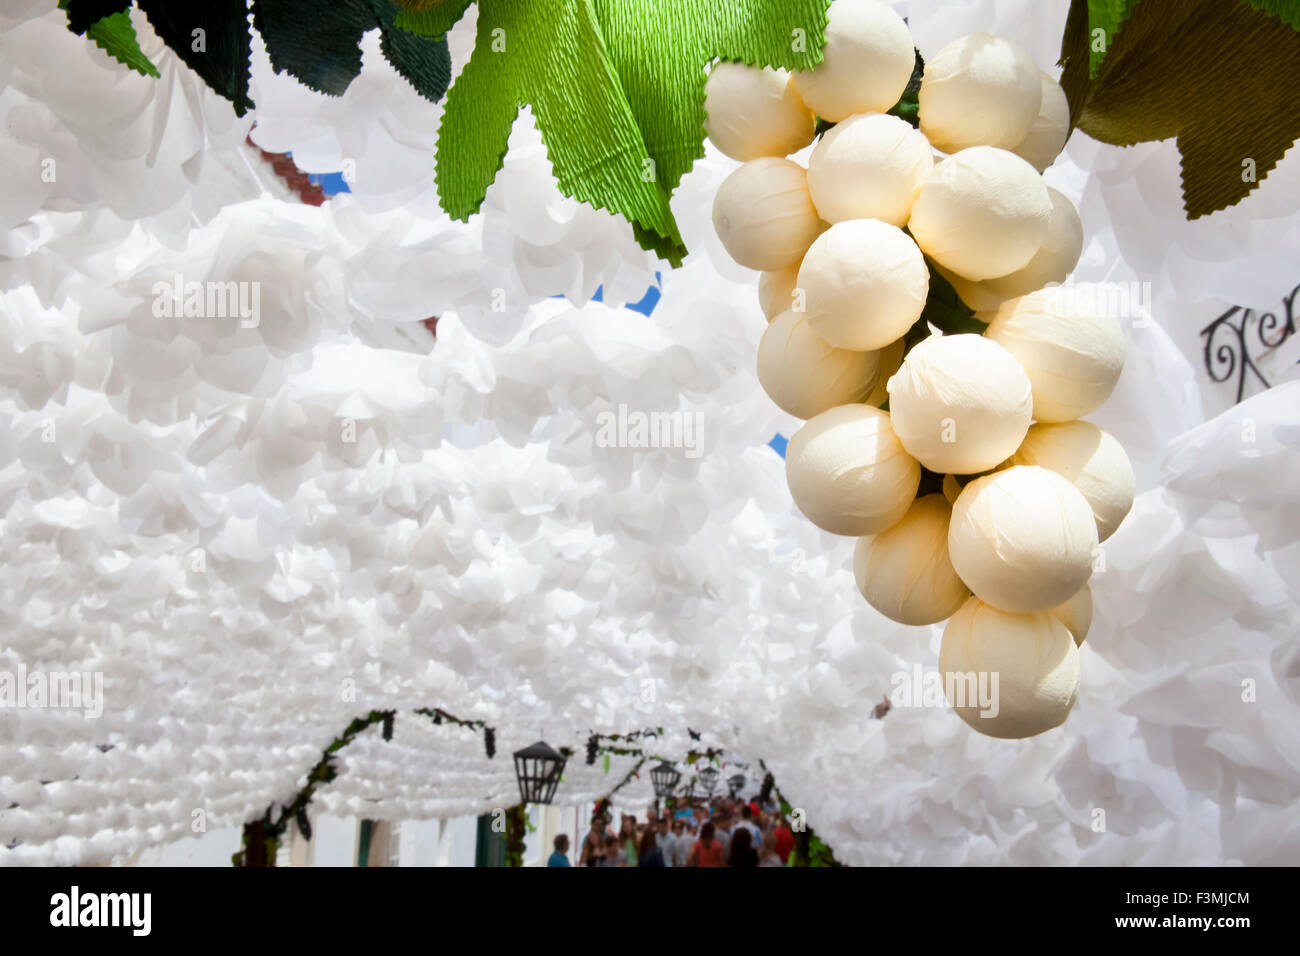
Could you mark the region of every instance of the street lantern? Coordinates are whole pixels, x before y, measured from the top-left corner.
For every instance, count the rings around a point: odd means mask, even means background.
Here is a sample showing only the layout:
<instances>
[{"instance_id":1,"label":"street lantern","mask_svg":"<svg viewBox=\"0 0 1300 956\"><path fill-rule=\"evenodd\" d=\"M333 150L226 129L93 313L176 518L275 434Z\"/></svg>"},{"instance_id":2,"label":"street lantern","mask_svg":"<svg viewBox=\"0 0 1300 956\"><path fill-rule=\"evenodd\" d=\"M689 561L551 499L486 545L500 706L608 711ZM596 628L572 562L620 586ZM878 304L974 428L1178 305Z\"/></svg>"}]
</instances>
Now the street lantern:
<instances>
[{"instance_id":1,"label":"street lantern","mask_svg":"<svg viewBox=\"0 0 1300 956\"><path fill-rule=\"evenodd\" d=\"M653 768L650 772L656 798L666 798L672 795L680 779L681 775L672 764L662 761L659 765Z\"/></svg>"},{"instance_id":2,"label":"street lantern","mask_svg":"<svg viewBox=\"0 0 1300 956\"><path fill-rule=\"evenodd\" d=\"M540 741L513 754L516 772L522 803L551 804L567 759L546 743Z\"/></svg>"},{"instance_id":3,"label":"street lantern","mask_svg":"<svg viewBox=\"0 0 1300 956\"><path fill-rule=\"evenodd\" d=\"M702 786L708 795L712 796L717 787L720 773L715 767L706 767L699 772L700 781Z\"/></svg>"},{"instance_id":4,"label":"street lantern","mask_svg":"<svg viewBox=\"0 0 1300 956\"><path fill-rule=\"evenodd\" d=\"M743 774L737 774L731 776L728 780L728 785L730 796L734 799L745 786L747 779Z\"/></svg>"}]
</instances>

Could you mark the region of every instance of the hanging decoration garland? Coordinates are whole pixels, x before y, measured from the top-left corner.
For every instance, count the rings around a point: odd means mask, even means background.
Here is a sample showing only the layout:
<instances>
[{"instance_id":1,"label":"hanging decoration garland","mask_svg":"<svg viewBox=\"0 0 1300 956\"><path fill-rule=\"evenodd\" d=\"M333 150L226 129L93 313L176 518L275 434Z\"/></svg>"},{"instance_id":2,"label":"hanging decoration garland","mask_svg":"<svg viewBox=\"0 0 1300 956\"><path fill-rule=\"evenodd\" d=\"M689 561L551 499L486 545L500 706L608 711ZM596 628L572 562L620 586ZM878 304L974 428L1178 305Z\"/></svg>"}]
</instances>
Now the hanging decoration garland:
<instances>
[{"instance_id":1,"label":"hanging decoration garland","mask_svg":"<svg viewBox=\"0 0 1300 956\"><path fill-rule=\"evenodd\" d=\"M830 0L698 0L673 5L642 0L560 0L544 5L518 0L479 0L474 52L447 99L434 172L443 209L459 220L476 213L503 162L510 128L520 108L529 105L547 144L555 176L563 193L627 218L639 243L676 267L687 252L668 202L686 172L703 153L705 67L716 59L715 96L725 99L728 82L743 89L743 65L804 71L792 88L773 77L749 93L782 114L754 143L768 158L792 153L811 119L803 102L832 123L845 118L833 92L835 68L808 73L821 62ZM1191 0L1183 4L1074 0L1061 46L1065 98L1055 98L1053 123L1062 118L1102 141L1122 145L1177 136L1182 155L1186 212L1192 219L1233 204L1257 186L1300 133L1300 103L1271 78L1300 72L1300 0ZM384 56L424 97L437 102L452 82L445 36L474 0L348 0L324 5L306 0L252 0L253 24L265 41L272 65L322 93L341 96L361 68L360 38L378 27ZM248 93L250 44L246 0L221 0L197 5L178 0L136 0L161 38L242 116L253 105ZM141 50L128 12L133 0L60 0L72 31L84 34L116 59L145 75L159 75ZM839 0L842 21L861 18L864 37L885 22L847 8L865 9L849 0ZM1216 50L1216 69L1188 71L1181 64L1211 46ZM880 53L901 36L895 23L871 40ZM905 102L894 113L912 120L916 102ZM727 132L714 137L725 153Z\"/></svg>"},{"instance_id":2,"label":"hanging decoration garland","mask_svg":"<svg viewBox=\"0 0 1300 956\"><path fill-rule=\"evenodd\" d=\"M900 624L925 625L947 621L939 661L946 694L960 717L981 733L1006 739L1032 736L1063 724L1078 695L1080 646L1093 613L1088 585L1098 544L1112 533L1132 506L1135 477L1116 439L1081 419L1108 398L1122 367L1125 344L1120 325L1062 286L1082 251L1082 226L1072 202L1045 184L1040 173L1062 149L1069 131L1064 92L1022 48L986 33L956 39L921 67L904 20L877 0L838 0L831 8L824 63L810 74L783 75L745 67L714 71L708 86L708 130L718 148L744 162L717 190L713 222L724 245L739 264L762 271L758 296L770 322L757 355L759 381L776 404L807 423L789 440L786 459L790 495L803 514L825 531L859 538L853 566L858 587L871 606ZM781 155L813 141L812 111L831 121L804 168Z\"/></svg>"},{"instance_id":3,"label":"hanging decoration garland","mask_svg":"<svg viewBox=\"0 0 1300 956\"><path fill-rule=\"evenodd\" d=\"M396 712L392 710L371 710L366 716L356 718L326 747L317 763L307 772L305 784L287 804L267 808L262 817L245 824L241 841L241 848L232 858L233 866L274 866L277 849L291 822L296 824L300 833L310 841L312 834L309 809L318 789L338 777L338 769L335 763L338 753L368 728L377 724L381 725L382 740L392 740ZM471 721L460 719L439 708L418 708L415 713L431 718L435 724L450 723L484 733L486 756L491 760L495 753L495 731L481 720Z\"/></svg>"}]
</instances>

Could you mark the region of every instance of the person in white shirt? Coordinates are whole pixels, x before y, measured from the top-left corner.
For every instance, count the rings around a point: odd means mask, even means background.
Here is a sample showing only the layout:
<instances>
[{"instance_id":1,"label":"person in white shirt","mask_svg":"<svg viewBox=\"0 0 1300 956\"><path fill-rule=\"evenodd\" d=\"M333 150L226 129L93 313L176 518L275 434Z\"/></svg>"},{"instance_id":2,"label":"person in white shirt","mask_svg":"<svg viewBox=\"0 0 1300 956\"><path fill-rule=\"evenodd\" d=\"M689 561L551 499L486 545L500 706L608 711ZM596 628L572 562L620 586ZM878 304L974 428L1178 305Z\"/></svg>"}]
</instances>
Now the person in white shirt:
<instances>
[{"instance_id":1,"label":"person in white shirt","mask_svg":"<svg viewBox=\"0 0 1300 956\"><path fill-rule=\"evenodd\" d=\"M666 811L662 818L652 821L651 825L655 828L655 837L656 845L663 855L665 866L674 867L673 856L673 848L677 840L669 828L669 816Z\"/></svg>"},{"instance_id":2,"label":"person in white shirt","mask_svg":"<svg viewBox=\"0 0 1300 956\"><path fill-rule=\"evenodd\" d=\"M735 827L747 829L750 833L751 837L751 846L758 848L763 845L763 835L759 827L755 825L752 819L753 815L752 810L748 805L744 805L741 812L742 818L739 822L735 824Z\"/></svg>"},{"instance_id":3,"label":"person in white shirt","mask_svg":"<svg viewBox=\"0 0 1300 956\"><path fill-rule=\"evenodd\" d=\"M672 827L674 840L671 853L672 859L671 865L675 867L686 867L689 857L690 850L693 840L691 834L687 833L685 821L680 818L673 821Z\"/></svg>"}]
</instances>

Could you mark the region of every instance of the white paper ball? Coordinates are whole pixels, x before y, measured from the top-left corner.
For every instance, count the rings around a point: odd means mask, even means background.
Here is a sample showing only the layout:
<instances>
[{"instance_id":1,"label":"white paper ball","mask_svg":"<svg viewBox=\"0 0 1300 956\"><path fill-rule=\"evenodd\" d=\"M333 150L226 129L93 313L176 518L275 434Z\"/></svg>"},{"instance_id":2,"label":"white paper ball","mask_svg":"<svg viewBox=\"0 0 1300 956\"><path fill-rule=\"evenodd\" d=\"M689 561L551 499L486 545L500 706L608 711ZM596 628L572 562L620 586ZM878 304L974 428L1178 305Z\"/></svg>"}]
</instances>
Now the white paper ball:
<instances>
[{"instance_id":1,"label":"white paper ball","mask_svg":"<svg viewBox=\"0 0 1300 956\"><path fill-rule=\"evenodd\" d=\"M931 494L917 498L899 522L879 534L859 539L854 552L854 573L859 590L871 606L892 620L909 625L929 625L949 618L971 594L953 568L947 554L947 537L951 506L942 494Z\"/></svg>"},{"instance_id":2,"label":"white paper ball","mask_svg":"<svg viewBox=\"0 0 1300 956\"><path fill-rule=\"evenodd\" d=\"M716 232L730 255L740 265L756 270L778 271L797 263L823 228L807 190L805 170L793 161L780 158L761 158L747 162L729 175L720 186L714 200L713 221Z\"/></svg>"},{"instance_id":3,"label":"white paper ball","mask_svg":"<svg viewBox=\"0 0 1300 956\"><path fill-rule=\"evenodd\" d=\"M1122 370L1125 351L1125 337L1116 319L1082 302L1072 287L1052 286L1006 302L992 315L985 337L1002 345L1018 359L1033 385L1033 411L1035 419L1047 422L1070 421L1086 415L1102 404L1112 392Z\"/></svg>"},{"instance_id":4,"label":"white paper ball","mask_svg":"<svg viewBox=\"0 0 1300 956\"><path fill-rule=\"evenodd\" d=\"M810 328L806 315L787 310L770 323L760 341L757 356L757 372L760 384L775 404L796 418L807 419L836 406L862 402L876 387L881 352L856 352L833 347Z\"/></svg>"},{"instance_id":5,"label":"white paper ball","mask_svg":"<svg viewBox=\"0 0 1300 956\"><path fill-rule=\"evenodd\" d=\"M903 449L893 431L888 413L865 405L843 405L824 412L807 421L789 441L786 454L787 481L793 500L801 512L820 528L835 534L854 536L877 534L901 519L913 501L920 477L920 466Z\"/></svg>"},{"instance_id":6,"label":"white paper ball","mask_svg":"<svg viewBox=\"0 0 1300 956\"><path fill-rule=\"evenodd\" d=\"M808 160L808 185L814 204L823 220L832 223L853 219L877 219L899 227L906 225L912 205L922 185L933 169L934 161L930 145L921 133L899 117L881 113L853 115L824 134Z\"/></svg>"},{"instance_id":7,"label":"white paper ball","mask_svg":"<svg viewBox=\"0 0 1300 956\"><path fill-rule=\"evenodd\" d=\"M905 341L901 338L878 352L879 362L874 385L872 391L864 401L865 404L878 407L888 399L888 391L887 386L889 378L893 376L901 366L905 348Z\"/></svg>"},{"instance_id":8,"label":"white paper ball","mask_svg":"<svg viewBox=\"0 0 1300 956\"><path fill-rule=\"evenodd\" d=\"M1013 454L1030 426L1032 406L1031 383L1015 359L1004 349L976 334L931 336L912 347L899 370L887 383L893 427L905 449L928 469L943 474L974 474L993 468Z\"/></svg>"},{"instance_id":9,"label":"white paper ball","mask_svg":"<svg viewBox=\"0 0 1300 956\"><path fill-rule=\"evenodd\" d=\"M1010 149L1022 142L1040 111L1042 92L1040 71L1027 51L1011 41L982 32L957 38L926 60L918 97L920 129L937 149L950 153L981 145Z\"/></svg>"},{"instance_id":10,"label":"white paper ball","mask_svg":"<svg viewBox=\"0 0 1300 956\"><path fill-rule=\"evenodd\" d=\"M1077 697L1080 678L1080 652L1065 625L1049 613L1016 614L988 605L976 597L968 600L952 617L943 631L938 665L943 676L945 693L958 716L979 733L1002 739L1020 739L1037 735L1064 723Z\"/></svg>"},{"instance_id":11,"label":"white paper ball","mask_svg":"<svg viewBox=\"0 0 1300 956\"><path fill-rule=\"evenodd\" d=\"M719 62L712 67L706 83L705 108L705 130L710 140L726 155L743 162L762 157L781 157L797 151L811 143L815 135L816 118L800 97L789 73L783 70L755 67L733 62Z\"/></svg>"},{"instance_id":12,"label":"white paper ball","mask_svg":"<svg viewBox=\"0 0 1300 956\"><path fill-rule=\"evenodd\" d=\"M1092 556L1098 545L1096 522L1086 499L1070 482L1054 472L1038 466L1014 466L968 483L955 503L949 533L950 558L960 577L978 598L1005 610L1023 613L1048 610L1068 600L1087 582L1092 570Z\"/></svg>"},{"instance_id":13,"label":"white paper ball","mask_svg":"<svg viewBox=\"0 0 1300 956\"><path fill-rule=\"evenodd\" d=\"M1067 97L1062 87L1051 75L1040 71L1041 102L1038 113L1024 137L1011 149L1041 172L1051 165L1063 148L1069 135L1069 106Z\"/></svg>"},{"instance_id":14,"label":"white paper ball","mask_svg":"<svg viewBox=\"0 0 1300 956\"><path fill-rule=\"evenodd\" d=\"M765 271L760 274L758 285L758 294L760 306L769 323L783 312L789 310L792 306L799 266L799 261L779 271Z\"/></svg>"},{"instance_id":15,"label":"white paper ball","mask_svg":"<svg viewBox=\"0 0 1300 956\"><path fill-rule=\"evenodd\" d=\"M1121 443L1112 435L1089 422L1072 421L1060 423L1037 423L1031 427L1013 459L1017 465L1035 465L1052 470L1072 483L1084 496L1094 513L1100 542L1111 536L1131 510L1135 492L1135 479L1131 463Z\"/></svg>"},{"instance_id":16,"label":"white paper ball","mask_svg":"<svg viewBox=\"0 0 1300 956\"><path fill-rule=\"evenodd\" d=\"M1075 641L1076 646L1081 646L1087 636L1093 617L1093 601L1090 586L1086 584L1066 602L1052 609L1048 612L1063 623Z\"/></svg>"},{"instance_id":17,"label":"white paper ball","mask_svg":"<svg viewBox=\"0 0 1300 956\"><path fill-rule=\"evenodd\" d=\"M1046 236L1038 251L1025 266L1005 276L985 280L981 285L1002 301L1041 289L1050 284L1063 283L1076 266L1082 252L1084 238L1081 218L1073 202L1059 191L1048 187L1052 210ZM978 311L988 307L971 305Z\"/></svg>"},{"instance_id":18,"label":"white paper ball","mask_svg":"<svg viewBox=\"0 0 1300 956\"><path fill-rule=\"evenodd\" d=\"M1052 201L1041 175L1022 158L1005 150L980 145L957 153L938 163L913 204L908 226L919 247L940 265L970 280L981 280L1002 276L1026 266L1046 240L1052 212Z\"/></svg>"},{"instance_id":19,"label":"white paper ball","mask_svg":"<svg viewBox=\"0 0 1300 956\"><path fill-rule=\"evenodd\" d=\"M903 336L919 317L925 305L930 279L920 248L900 229L876 219L851 220L833 225L814 241L801 262L796 285L804 293L806 310L815 330L833 345L854 350L879 350Z\"/></svg>"},{"instance_id":20,"label":"white paper ball","mask_svg":"<svg viewBox=\"0 0 1300 956\"><path fill-rule=\"evenodd\" d=\"M888 6L875 0L838 0L830 6L822 62L809 72L796 72L793 79L804 102L823 118L836 123L855 113L887 111L899 101L911 77L915 61L915 53L910 32L904 20Z\"/></svg>"}]
</instances>

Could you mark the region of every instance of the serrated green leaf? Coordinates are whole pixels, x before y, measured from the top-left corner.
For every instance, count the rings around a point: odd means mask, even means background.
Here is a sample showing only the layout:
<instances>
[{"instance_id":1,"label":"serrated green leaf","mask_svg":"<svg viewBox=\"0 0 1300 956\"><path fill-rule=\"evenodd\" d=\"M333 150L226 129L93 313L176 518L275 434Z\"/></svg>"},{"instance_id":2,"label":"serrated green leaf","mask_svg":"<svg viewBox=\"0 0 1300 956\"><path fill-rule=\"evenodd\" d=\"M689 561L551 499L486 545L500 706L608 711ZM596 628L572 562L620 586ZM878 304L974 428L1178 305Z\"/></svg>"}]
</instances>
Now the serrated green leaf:
<instances>
[{"instance_id":1,"label":"serrated green leaf","mask_svg":"<svg viewBox=\"0 0 1300 956\"><path fill-rule=\"evenodd\" d=\"M85 34L101 49L131 69L143 75L158 78L160 74L157 68L140 49L137 36L129 14L125 12L119 12L100 19L89 26Z\"/></svg>"},{"instance_id":2,"label":"serrated green leaf","mask_svg":"<svg viewBox=\"0 0 1300 956\"><path fill-rule=\"evenodd\" d=\"M202 3L177 3L170 0L138 0L138 4L161 39L217 93L231 101L237 115L243 116L253 104L248 94L250 46L246 0L206 0Z\"/></svg>"},{"instance_id":3,"label":"serrated green leaf","mask_svg":"<svg viewBox=\"0 0 1300 956\"><path fill-rule=\"evenodd\" d=\"M1293 29L1300 30L1300 0L1243 0L1254 8L1281 20Z\"/></svg>"},{"instance_id":4,"label":"serrated green leaf","mask_svg":"<svg viewBox=\"0 0 1300 956\"><path fill-rule=\"evenodd\" d=\"M337 0L324 4L314 0L253 0L253 24L264 40L272 68L288 73L313 90L335 96L341 95L360 71L362 63L360 41L364 33L378 25L378 18L369 0Z\"/></svg>"},{"instance_id":5,"label":"serrated green leaf","mask_svg":"<svg viewBox=\"0 0 1300 956\"><path fill-rule=\"evenodd\" d=\"M480 0L475 51L450 90L439 133L435 170L441 204L454 218L465 219L478 210L503 160L511 127L521 106L528 104L533 111L561 190L576 199L617 213L680 248L681 240L664 191L656 180L644 178L649 156L606 50L589 0L557 0L544 6L524 0Z\"/></svg>"},{"instance_id":6,"label":"serrated green leaf","mask_svg":"<svg viewBox=\"0 0 1300 956\"><path fill-rule=\"evenodd\" d=\"M445 0L425 9L414 9L401 0L397 1L403 9L399 10L393 21L394 27L424 36L440 38L458 21L470 4L471 0Z\"/></svg>"},{"instance_id":7,"label":"serrated green leaf","mask_svg":"<svg viewBox=\"0 0 1300 956\"><path fill-rule=\"evenodd\" d=\"M673 3L648 3L643 0L594 0L594 8L605 43L661 184L671 194L697 159L703 157L706 67L714 58L791 69L811 69L821 61L827 15L828 0L679 0Z\"/></svg>"},{"instance_id":8,"label":"serrated green leaf","mask_svg":"<svg viewBox=\"0 0 1300 956\"><path fill-rule=\"evenodd\" d=\"M1279 17L1243 0L1182 0L1178 3L1136 2L1095 76L1090 75L1088 20L1090 11L1085 0L1073 0L1062 45L1062 84L1069 98L1071 121L1093 137L1116 146L1175 137L1181 154L1184 209L1194 219L1239 202L1264 179L1300 135L1300 102L1293 83L1279 82L1279 78L1300 76L1300 34ZM1189 64L1205 63L1208 50L1214 59L1205 68L1189 69Z\"/></svg>"},{"instance_id":9,"label":"serrated green leaf","mask_svg":"<svg viewBox=\"0 0 1300 956\"><path fill-rule=\"evenodd\" d=\"M703 98L706 63L716 57L752 63L810 68L820 59L828 0L679 0L673 3L651 3L644 0L553 0L545 5L521 0L480 0L474 53L450 90L440 132L435 175L443 209L460 220L477 212L504 158L511 125L521 106L529 106L539 128L559 186L564 194L627 218L639 243L677 266L685 252L668 197L697 157L703 155ZM399 14L394 23L421 30L445 29L464 10L460 0L446 8Z\"/></svg>"},{"instance_id":10,"label":"serrated green leaf","mask_svg":"<svg viewBox=\"0 0 1300 956\"><path fill-rule=\"evenodd\" d=\"M433 102L441 100L451 82L451 64L449 51L443 35L425 36L403 30L394 25L394 18L403 12L388 0L375 0L376 5L387 8L381 14L381 50L388 61L422 96Z\"/></svg>"},{"instance_id":11,"label":"serrated green leaf","mask_svg":"<svg viewBox=\"0 0 1300 956\"><path fill-rule=\"evenodd\" d=\"M1088 17L1090 38L1089 53L1089 67L1090 75L1095 76L1121 27L1138 0L1087 0Z\"/></svg>"}]
</instances>

